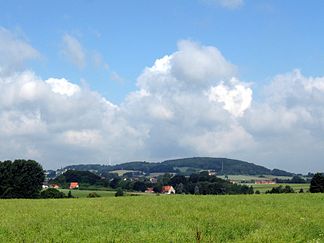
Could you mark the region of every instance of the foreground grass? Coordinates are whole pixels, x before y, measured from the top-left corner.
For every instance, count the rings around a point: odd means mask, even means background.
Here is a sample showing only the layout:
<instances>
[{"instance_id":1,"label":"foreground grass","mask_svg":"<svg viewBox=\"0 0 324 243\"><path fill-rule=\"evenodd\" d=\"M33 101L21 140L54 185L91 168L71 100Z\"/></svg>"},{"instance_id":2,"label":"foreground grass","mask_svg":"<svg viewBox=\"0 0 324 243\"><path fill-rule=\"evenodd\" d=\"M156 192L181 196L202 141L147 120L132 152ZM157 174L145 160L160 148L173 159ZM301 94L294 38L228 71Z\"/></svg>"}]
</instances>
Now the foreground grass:
<instances>
[{"instance_id":1,"label":"foreground grass","mask_svg":"<svg viewBox=\"0 0 324 243\"><path fill-rule=\"evenodd\" d=\"M210 196L192 196L188 195L139 197L111 197L91 199L81 198L77 199L29 200L0 200L0 242L195 242L197 231L201 232L202 242L324 242L324 194L306 194L264 195Z\"/></svg>"}]
</instances>

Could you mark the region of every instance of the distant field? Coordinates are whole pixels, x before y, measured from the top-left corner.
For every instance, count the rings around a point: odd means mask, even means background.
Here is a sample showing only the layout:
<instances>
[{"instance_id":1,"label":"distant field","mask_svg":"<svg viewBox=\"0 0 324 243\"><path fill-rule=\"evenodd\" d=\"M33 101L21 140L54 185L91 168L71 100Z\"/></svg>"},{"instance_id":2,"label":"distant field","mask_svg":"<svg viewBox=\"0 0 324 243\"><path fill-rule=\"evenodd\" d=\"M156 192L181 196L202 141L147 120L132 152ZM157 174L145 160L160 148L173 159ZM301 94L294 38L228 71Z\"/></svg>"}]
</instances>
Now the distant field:
<instances>
[{"instance_id":1,"label":"distant field","mask_svg":"<svg viewBox=\"0 0 324 243\"><path fill-rule=\"evenodd\" d=\"M115 171L110 171L110 173L115 173L119 175L117 176L121 176L125 174L125 173L132 172L137 172L133 170L113 170Z\"/></svg>"},{"instance_id":2,"label":"distant field","mask_svg":"<svg viewBox=\"0 0 324 243\"><path fill-rule=\"evenodd\" d=\"M201 236L202 242L324 242L324 194L306 194L255 195L209 196L177 195L170 196L132 197L112 197L89 199L85 198L73 199L24 200L0 200L0 242L196 242L197 231Z\"/></svg>"},{"instance_id":3,"label":"distant field","mask_svg":"<svg viewBox=\"0 0 324 243\"><path fill-rule=\"evenodd\" d=\"M293 177L281 176L266 175L262 177L257 176L245 175L227 175L227 176L229 180L238 181L244 181L259 180L264 180L276 178L281 179L290 179ZM225 176L223 175L217 175L217 177L224 179L225 179Z\"/></svg>"},{"instance_id":4,"label":"distant field","mask_svg":"<svg viewBox=\"0 0 324 243\"><path fill-rule=\"evenodd\" d=\"M307 192L309 189L310 185L308 184L248 184L246 185L251 185L254 189L254 191L258 190L262 193L267 192L265 191L270 190L274 187L277 187L281 185L284 186L288 185L293 188L295 192L300 192L298 191L302 188L304 192Z\"/></svg>"}]
</instances>

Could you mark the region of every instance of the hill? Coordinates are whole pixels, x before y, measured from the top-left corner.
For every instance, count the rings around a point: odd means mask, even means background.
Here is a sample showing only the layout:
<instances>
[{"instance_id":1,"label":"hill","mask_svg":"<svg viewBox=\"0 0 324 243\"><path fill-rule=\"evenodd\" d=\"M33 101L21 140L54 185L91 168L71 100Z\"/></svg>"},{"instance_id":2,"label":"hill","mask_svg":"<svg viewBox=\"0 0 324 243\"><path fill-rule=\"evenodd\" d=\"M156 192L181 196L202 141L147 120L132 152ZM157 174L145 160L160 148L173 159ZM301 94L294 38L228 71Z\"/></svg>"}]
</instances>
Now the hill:
<instances>
[{"instance_id":1,"label":"hill","mask_svg":"<svg viewBox=\"0 0 324 243\"><path fill-rule=\"evenodd\" d=\"M188 158L168 160L161 162L148 162L142 161L130 162L114 165L85 164L77 165L71 165L64 168L68 170L91 171L100 174L117 170L140 171L144 173L174 173L188 175L192 173L201 171L202 170L213 170L219 175L263 175L286 176L293 176L294 174L289 172L277 169L272 170L265 167L244 161L225 158L197 157Z\"/></svg>"}]
</instances>

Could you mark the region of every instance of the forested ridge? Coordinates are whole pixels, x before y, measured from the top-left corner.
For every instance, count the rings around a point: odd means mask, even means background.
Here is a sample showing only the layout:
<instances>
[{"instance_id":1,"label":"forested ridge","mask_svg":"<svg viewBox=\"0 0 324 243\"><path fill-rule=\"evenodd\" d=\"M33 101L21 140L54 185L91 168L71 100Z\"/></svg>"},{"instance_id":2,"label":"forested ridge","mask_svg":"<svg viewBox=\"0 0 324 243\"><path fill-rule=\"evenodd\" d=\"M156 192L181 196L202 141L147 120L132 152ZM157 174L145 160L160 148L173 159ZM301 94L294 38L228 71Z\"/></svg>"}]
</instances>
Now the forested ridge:
<instances>
[{"instance_id":1,"label":"forested ridge","mask_svg":"<svg viewBox=\"0 0 324 243\"><path fill-rule=\"evenodd\" d=\"M203 170L214 170L218 174L243 175L264 175L287 176L292 176L293 173L277 169L272 170L262 166L251 163L245 161L225 158L197 157L188 158L168 160L161 162L152 162L140 161L123 163L115 165L86 164L76 165L71 165L64 168L68 170L76 170L85 171L94 170L100 173L117 170L129 170L140 171L144 173L177 173L190 175L191 173Z\"/></svg>"}]
</instances>

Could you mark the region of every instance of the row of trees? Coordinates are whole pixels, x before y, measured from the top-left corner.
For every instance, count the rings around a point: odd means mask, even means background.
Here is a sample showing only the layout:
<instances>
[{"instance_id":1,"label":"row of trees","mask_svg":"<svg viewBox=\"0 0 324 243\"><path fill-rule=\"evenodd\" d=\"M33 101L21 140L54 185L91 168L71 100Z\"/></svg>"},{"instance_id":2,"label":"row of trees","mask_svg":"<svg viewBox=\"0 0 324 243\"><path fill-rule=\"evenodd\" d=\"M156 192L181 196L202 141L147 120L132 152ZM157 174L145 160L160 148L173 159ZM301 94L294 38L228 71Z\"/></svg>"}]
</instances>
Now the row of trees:
<instances>
[{"instance_id":1,"label":"row of trees","mask_svg":"<svg viewBox=\"0 0 324 243\"><path fill-rule=\"evenodd\" d=\"M191 174L189 178L183 175L177 175L173 176L169 174L164 174L163 176L159 176L157 183L151 183L149 179L145 178L141 178L141 180L135 181L125 178L118 177L113 179L110 183L110 187L114 189L119 188L126 190L140 191L144 192L148 187L152 187L155 192L159 193L162 191L162 187L166 185L171 185L176 189L176 193L183 194L181 193L190 194L249 194L253 193L253 188L248 186L244 185L233 184L228 181L219 178L215 176L210 176L206 171L204 172Z\"/></svg>"},{"instance_id":2,"label":"row of trees","mask_svg":"<svg viewBox=\"0 0 324 243\"><path fill-rule=\"evenodd\" d=\"M110 178L103 179L99 176L87 171L68 171L64 174L53 181L67 186L69 182L76 181L90 185L94 185L106 187L110 187L114 189L120 188L121 190L138 191L144 191L149 187L153 187L155 192L161 192L163 185L171 185L175 188L176 193L195 194L252 194L254 188L244 185L233 184L226 180L221 179L215 176L209 175L207 171L199 173L194 173L187 177L183 175L177 175L173 176L168 174L158 177L158 182L153 184L148 178L143 177L135 181L128 178L122 177L112 174ZM42 197L44 198L51 197L54 191L47 191L40 194L45 177L43 170L40 164L33 160L21 160L9 161L0 162L0 198L37 198ZM310 192L314 193L319 192L324 192L324 174L318 173L313 176L310 185ZM278 187L271 190L267 193L286 193L293 192L292 188L288 187ZM293 180L299 180L299 178L293 178Z\"/></svg>"}]
</instances>

